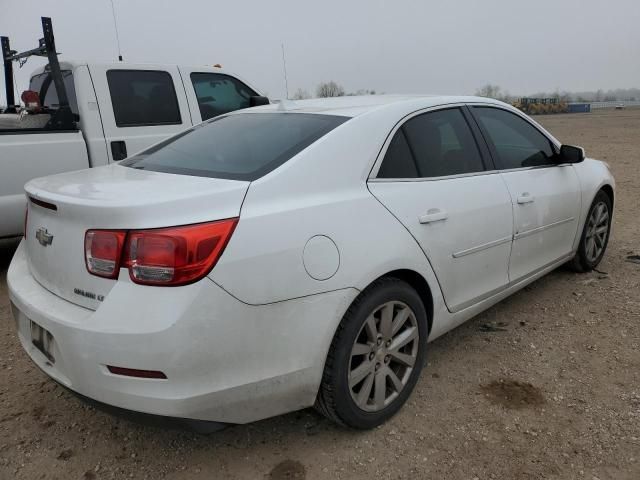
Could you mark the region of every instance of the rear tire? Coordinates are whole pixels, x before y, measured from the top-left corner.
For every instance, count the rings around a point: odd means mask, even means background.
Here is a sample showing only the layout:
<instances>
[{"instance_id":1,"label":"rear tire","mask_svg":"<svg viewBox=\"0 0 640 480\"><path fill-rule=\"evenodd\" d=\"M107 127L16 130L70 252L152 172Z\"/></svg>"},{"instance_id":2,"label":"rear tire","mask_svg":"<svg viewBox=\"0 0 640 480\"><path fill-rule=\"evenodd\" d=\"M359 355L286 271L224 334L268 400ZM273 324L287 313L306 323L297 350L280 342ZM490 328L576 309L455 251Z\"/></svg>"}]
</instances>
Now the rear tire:
<instances>
[{"instance_id":1,"label":"rear tire","mask_svg":"<svg viewBox=\"0 0 640 480\"><path fill-rule=\"evenodd\" d=\"M408 283L396 278L386 277L376 281L359 295L346 312L333 339L327 358L322 381L316 402L315 408L328 418L339 424L358 429L371 429L383 423L394 415L403 405L411 393L418 379L425 360L428 326L426 310L417 292Z\"/></svg>"},{"instance_id":2,"label":"rear tire","mask_svg":"<svg viewBox=\"0 0 640 480\"><path fill-rule=\"evenodd\" d=\"M601 261L605 253L608 244L611 226L612 212L612 202L609 196L605 192L600 190L594 199L588 213L582 233L578 249L573 259L568 262L569 267L576 272L583 273L593 270Z\"/></svg>"}]
</instances>

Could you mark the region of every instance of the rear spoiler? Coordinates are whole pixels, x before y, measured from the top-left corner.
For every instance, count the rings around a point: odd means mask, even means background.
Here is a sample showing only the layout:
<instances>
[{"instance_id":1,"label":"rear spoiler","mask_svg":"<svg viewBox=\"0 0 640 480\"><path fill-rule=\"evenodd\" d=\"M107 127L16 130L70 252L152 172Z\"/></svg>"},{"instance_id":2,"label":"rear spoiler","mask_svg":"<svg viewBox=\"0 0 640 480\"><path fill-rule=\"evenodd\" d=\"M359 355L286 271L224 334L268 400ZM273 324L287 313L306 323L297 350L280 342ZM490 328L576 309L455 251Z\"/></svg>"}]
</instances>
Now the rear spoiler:
<instances>
[{"instance_id":1,"label":"rear spoiler","mask_svg":"<svg viewBox=\"0 0 640 480\"><path fill-rule=\"evenodd\" d=\"M70 107L68 98L58 60L58 54L56 50L51 18L47 17L41 17L43 33L43 38L39 39L39 47L21 53L11 49L8 37L4 36L0 37L2 52L7 103L6 113L17 113L15 98L13 75L13 62L33 56L39 56L48 58L48 69L52 78L57 94L59 107L53 115L47 127L55 129L75 129L75 119Z\"/></svg>"}]
</instances>

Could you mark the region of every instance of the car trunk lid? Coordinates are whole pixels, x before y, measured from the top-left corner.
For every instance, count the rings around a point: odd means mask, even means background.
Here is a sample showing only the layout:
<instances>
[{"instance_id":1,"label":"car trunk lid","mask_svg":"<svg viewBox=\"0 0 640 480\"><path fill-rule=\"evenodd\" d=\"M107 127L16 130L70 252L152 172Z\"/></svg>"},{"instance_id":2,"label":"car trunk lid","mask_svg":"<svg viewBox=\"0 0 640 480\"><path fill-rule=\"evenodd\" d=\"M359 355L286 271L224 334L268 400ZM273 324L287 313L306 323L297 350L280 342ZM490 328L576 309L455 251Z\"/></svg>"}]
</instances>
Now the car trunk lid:
<instances>
[{"instance_id":1,"label":"car trunk lid","mask_svg":"<svg viewBox=\"0 0 640 480\"><path fill-rule=\"evenodd\" d=\"M117 280L99 277L88 273L85 263L84 240L86 231L90 229L113 229L124 230L158 228L199 223L239 216L240 210L249 182L142 171L114 165L31 180L25 187L29 200L26 245L30 270L36 280L53 293L69 301L87 308L97 309ZM119 278L128 280L128 273L123 268Z\"/></svg>"}]
</instances>

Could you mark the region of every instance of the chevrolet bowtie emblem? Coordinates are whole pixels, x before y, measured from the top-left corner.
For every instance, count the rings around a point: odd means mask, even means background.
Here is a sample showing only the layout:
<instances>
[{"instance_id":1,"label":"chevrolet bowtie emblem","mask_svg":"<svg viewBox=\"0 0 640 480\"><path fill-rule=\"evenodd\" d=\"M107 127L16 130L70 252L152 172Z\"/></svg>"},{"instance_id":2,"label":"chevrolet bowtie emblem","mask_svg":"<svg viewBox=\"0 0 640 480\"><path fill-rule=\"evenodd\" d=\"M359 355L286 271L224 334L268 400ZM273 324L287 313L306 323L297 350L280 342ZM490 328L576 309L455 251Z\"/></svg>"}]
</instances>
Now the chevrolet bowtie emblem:
<instances>
[{"instance_id":1,"label":"chevrolet bowtie emblem","mask_svg":"<svg viewBox=\"0 0 640 480\"><path fill-rule=\"evenodd\" d=\"M46 228L42 227L40 227L36 232L36 238L42 246L46 246L51 245L53 240L54 236L49 233L48 232Z\"/></svg>"}]
</instances>

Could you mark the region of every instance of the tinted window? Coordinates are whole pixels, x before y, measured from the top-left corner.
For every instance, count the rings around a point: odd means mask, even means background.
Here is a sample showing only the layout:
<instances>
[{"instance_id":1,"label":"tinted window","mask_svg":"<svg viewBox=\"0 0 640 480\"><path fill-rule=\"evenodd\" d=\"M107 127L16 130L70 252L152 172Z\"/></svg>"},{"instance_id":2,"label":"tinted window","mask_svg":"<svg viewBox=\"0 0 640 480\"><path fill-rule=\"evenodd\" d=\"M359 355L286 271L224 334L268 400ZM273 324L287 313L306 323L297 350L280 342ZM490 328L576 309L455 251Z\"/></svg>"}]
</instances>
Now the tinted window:
<instances>
[{"instance_id":1,"label":"tinted window","mask_svg":"<svg viewBox=\"0 0 640 480\"><path fill-rule=\"evenodd\" d=\"M348 117L311 114L289 113L248 113L223 116L199 125L137 155L120 164L134 168L162 172L220 178L252 181L266 174L279 166L339 125L348 120Z\"/></svg>"},{"instance_id":2,"label":"tinted window","mask_svg":"<svg viewBox=\"0 0 640 480\"><path fill-rule=\"evenodd\" d=\"M50 73L43 73L31 77L29 90L37 92L40 98L42 105L53 109L57 109L59 105L57 91L51 77ZM77 116L78 112L73 75L70 70L62 70L61 72L71 111Z\"/></svg>"},{"instance_id":3,"label":"tinted window","mask_svg":"<svg viewBox=\"0 0 640 480\"><path fill-rule=\"evenodd\" d=\"M406 139L404 132L401 127L395 134L388 148L378 173L378 178L414 178L418 177L417 168Z\"/></svg>"},{"instance_id":4,"label":"tinted window","mask_svg":"<svg viewBox=\"0 0 640 480\"><path fill-rule=\"evenodd\" d=\"M553 164L555 155L554 151L549 140L539 131L525 120L519 116L501 109L484 107L474 107L474 112L489 138L487 140L492 143L497 154L500 167L506 169Z\"/></svg>"},{"instance_id":5,"label":"tinted window","mask_svg":"<svg viewBox=\"0 0 640 480\"><path fill-rule=\"evenodd\" d=\"M250 106L250 97L258 94L238 80L227 75L211 73L191 73L191 79L196 95L202 120L206 120L225 113L248 107Z\"/></svg>"},{"instance_id":6,"label":"tinted window","mask_svg":"<svg viewBox=\"0 0 640 480\"><path fill-rule=\"evenodd\" d=\"M172 77L168 72L156 71L110 70L106 74L117 127L181 124L181 118L177 99Z\"/></svg>"},{"instance_id":7,"label":"tinted window","mask_svg":"<svg viewBox=\"0 0 640 480\"><path fill-rule=\"evenodd\" d=\"M419 115L407 121L402 127L415 160L417 171L419 177L435 177L470 173L484 170L484 166L474 138L462 113L459 109L446 109Z\"/></svg>"}]
</instances>

